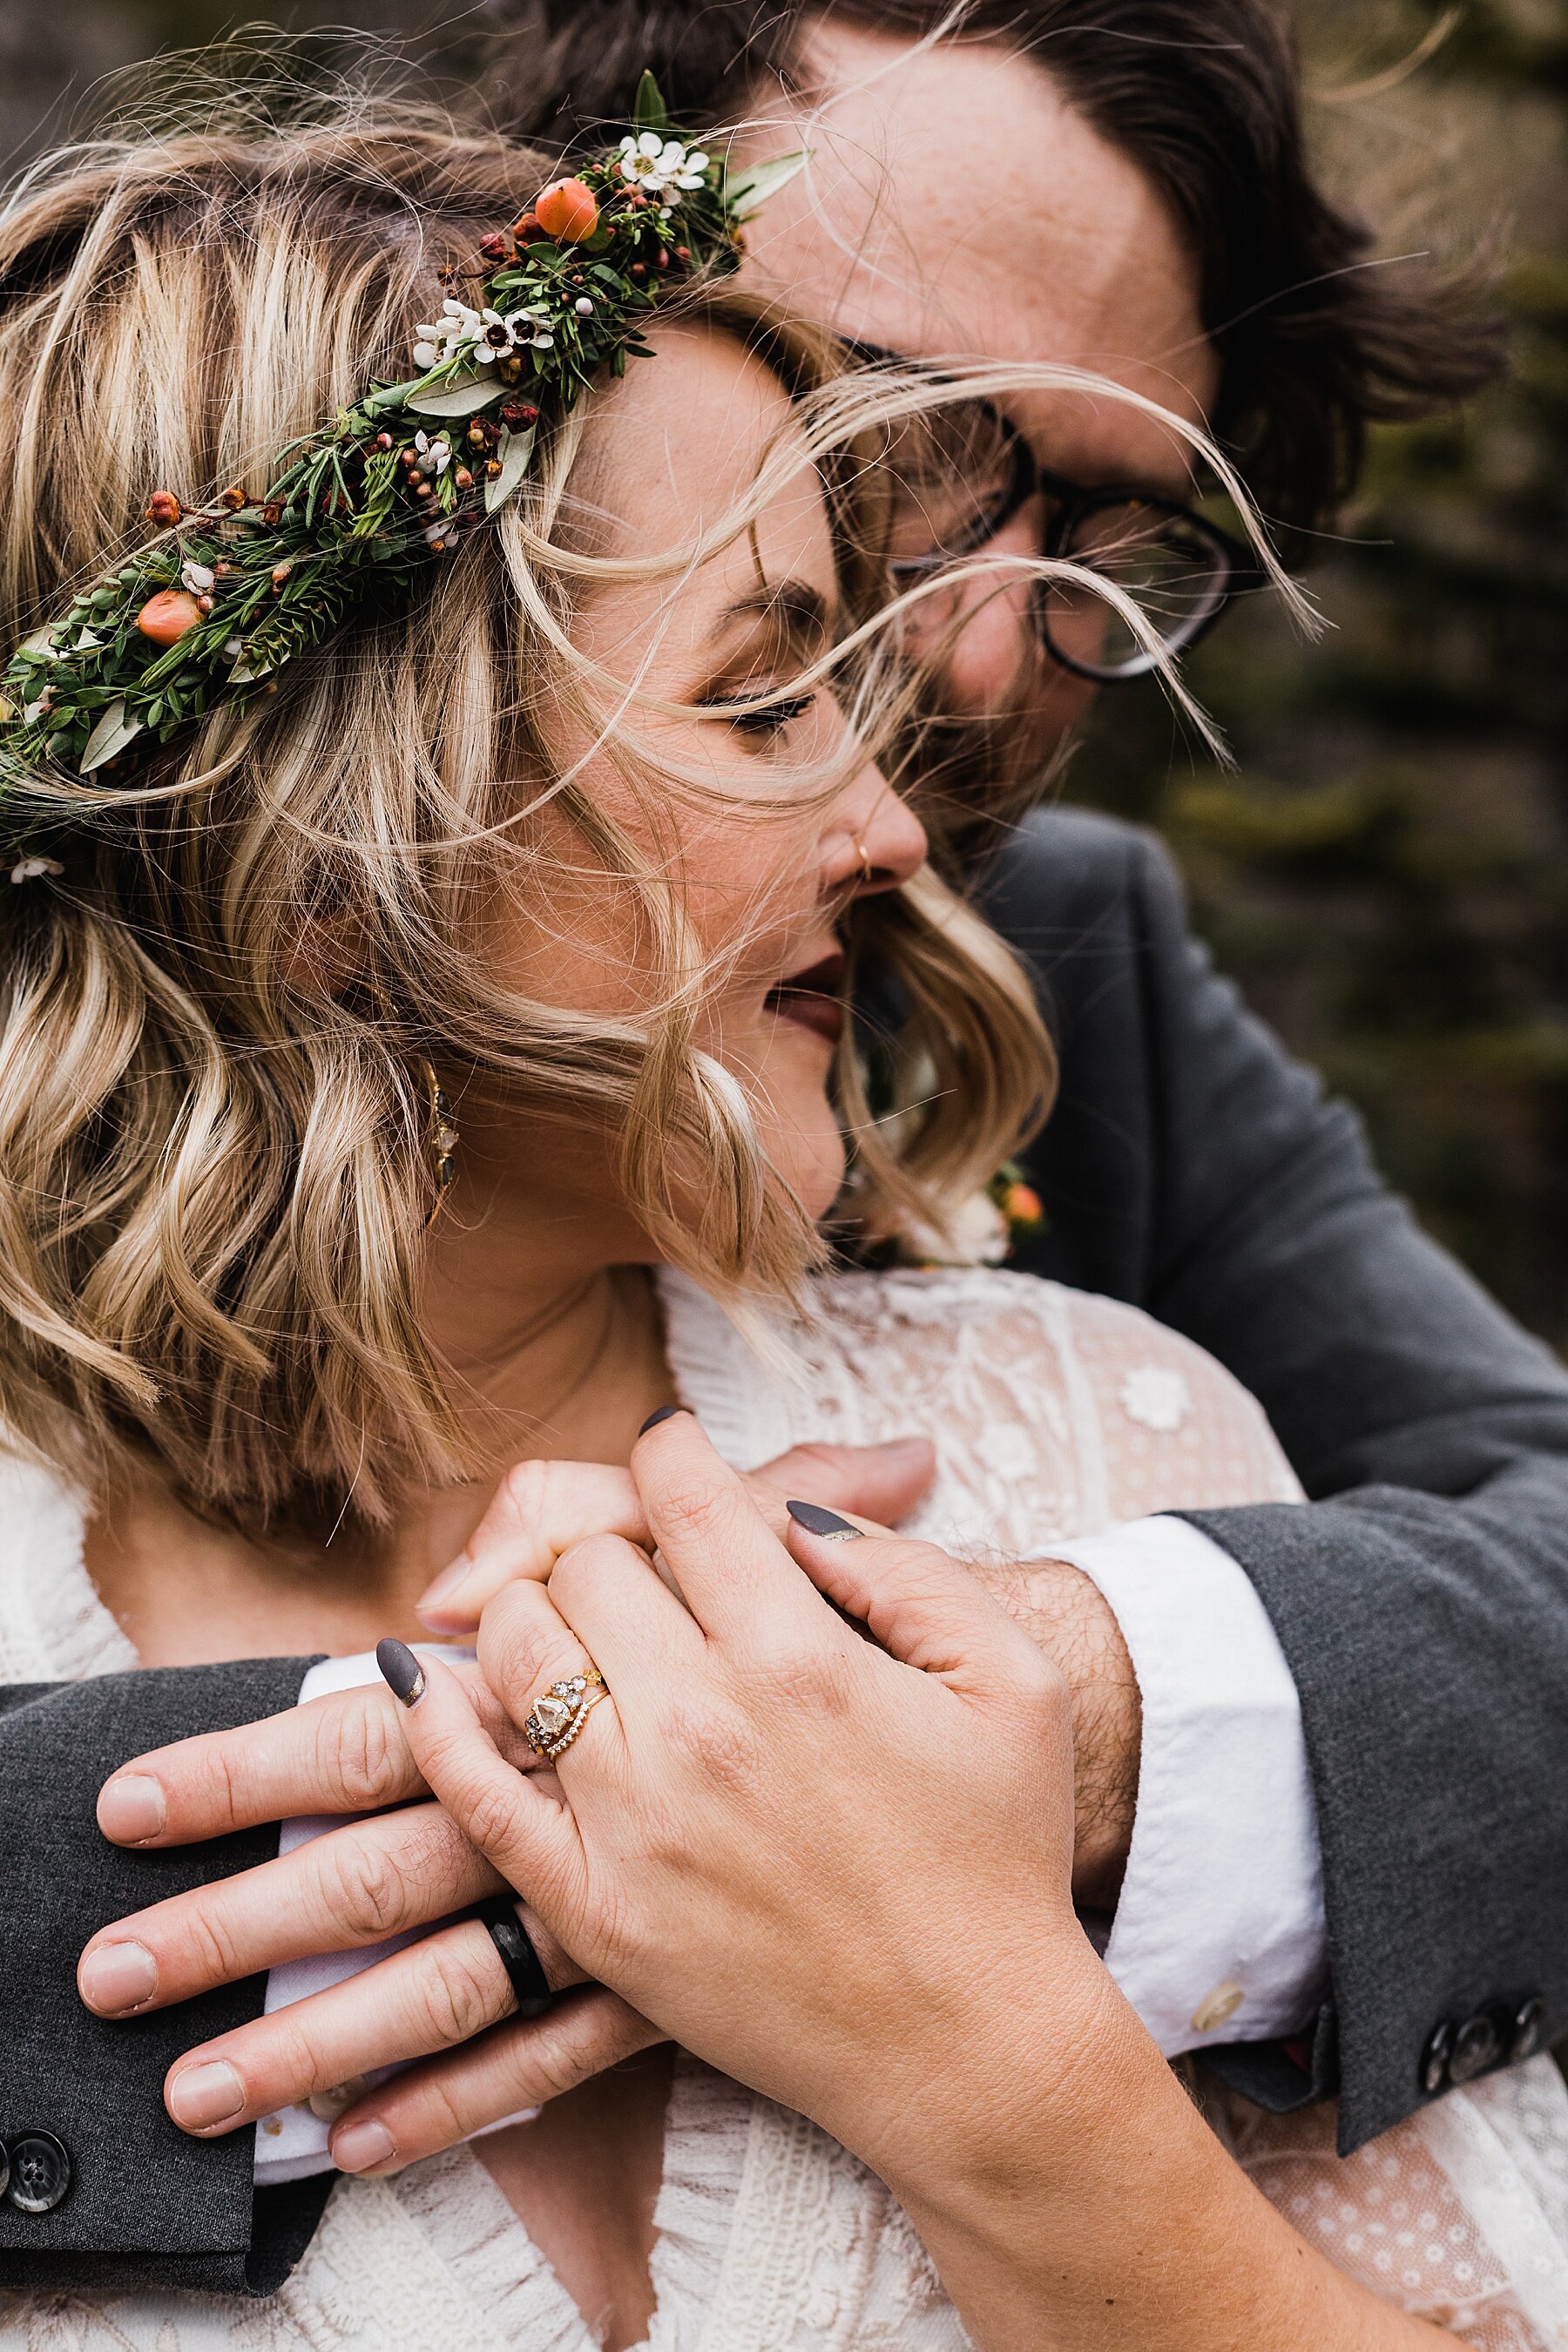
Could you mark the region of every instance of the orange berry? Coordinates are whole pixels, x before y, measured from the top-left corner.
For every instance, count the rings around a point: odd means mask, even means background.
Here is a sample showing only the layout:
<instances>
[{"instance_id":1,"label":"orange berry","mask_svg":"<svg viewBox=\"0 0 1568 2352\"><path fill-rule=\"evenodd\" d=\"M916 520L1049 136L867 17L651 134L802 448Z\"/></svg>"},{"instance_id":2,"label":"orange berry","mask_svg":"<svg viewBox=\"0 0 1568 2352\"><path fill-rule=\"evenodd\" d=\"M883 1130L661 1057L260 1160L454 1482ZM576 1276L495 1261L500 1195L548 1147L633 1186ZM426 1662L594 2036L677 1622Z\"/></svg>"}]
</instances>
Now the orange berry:
<instances>
[{"instance_id":1,"label":"orange berry","mask_svg":"<svg viewBox=\"0 0 1568 2352\"><path fill-rule=\"evenodd\" d=\"M172 646L202 617L196 598L184 591L166 590L154 594L142 607L136 617L136 627L153 642L163 647Z\"/></svg>"},{"instance_id":2,"label":"orange berry","mask_svg":"<svg viewBox=\"0 0 1568 2352\"><path fill-rule=\"evenodd\" d=\"M1044 1215L1043 1206L1037 1192L1029 1185L1019 1182L1009 1187L1005 1197L1005 1214L1013 1222L1030 1224L1040 1223Z\"/></svg>"},{"instance_id":3,"label":"orange berry","mask_svg":"<svg viewBox=\"0 0 1568 2352\"><path fill-rule=\"evenodd\" d=\"M569 177L550 184L536 200L532 209L540 226L556 242L581 243L593 236L599 225L599 207L593 191L580 178Z\"/></svg>"}]
</instances>

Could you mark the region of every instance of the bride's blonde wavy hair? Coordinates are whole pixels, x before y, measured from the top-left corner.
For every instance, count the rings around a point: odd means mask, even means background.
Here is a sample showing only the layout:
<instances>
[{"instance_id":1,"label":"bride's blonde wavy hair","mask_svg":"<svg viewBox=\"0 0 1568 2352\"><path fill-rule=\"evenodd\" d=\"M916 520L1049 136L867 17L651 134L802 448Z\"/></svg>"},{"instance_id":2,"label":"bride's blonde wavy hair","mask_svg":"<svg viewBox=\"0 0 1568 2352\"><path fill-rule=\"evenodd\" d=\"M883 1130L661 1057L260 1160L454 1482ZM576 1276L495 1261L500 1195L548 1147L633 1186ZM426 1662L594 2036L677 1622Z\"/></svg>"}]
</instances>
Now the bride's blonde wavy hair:
<instances>
[{"instance_id":1,"label":"bride's blonde wavy hair","mask_svg":"<svg viewBox=\"0 0 1568 2352\"><path fill-rule=\"evenodd\" d=\"M879 478L866 460L892 414L936 397L929 383L845 376L821 337L721 286L693 290L686 307L760 353L795 397L795 435L765 460L753 494L700 544L615 566L595 552L569 492L594 396L550 439L521 498L404 608L362 616L244 716L221 710L138 782L97 794L59 881L5 890L0 981L0 1415L15 1441L84 1481L150 1456L193 1505L252 1530L319 1525L324 1510L384 1520L400 1494L473 1471L450 1374L422 1334L419 1298L434 1181L419 1061L515 1085L535 1115L614 1129L627 1197L662 1253L730 1302L790 1295L825 1248L819 1231L763 1161L741 1087L692 1046L693 1015L710 980L683 926L679 879L639 856L573 772L552 767L541 709L586 710L621 771L668 793L692 782L653 766L568 635L574 593L597 572L680 574L751 520L787 471L815 463L828 489L849 623L833 681L864 733L908 745L908 700L879 659ZM550 158L363 101L280 124L234 105L218 121L99 139L36 166L0 216L0 629L12 644L136 541L150 488L265 488L267 457L374 377L402 373L412 324L440 299L439 266L460 265L550 177ZM1050 1097L1051 1055L1026 978L1005 946L931 872L849 917L850 954L888 974L905 1022L874 1117L852 1043L836 1080L863 1208L944 1222L1039 1119ZM527 814L547 801L638 894L668 978L654 1018L577 1017L501 992L472 948L473 912L495 890L545 892L549 867ZM313 984L301 940L311 925L355 940L355 982Z\"/></svg>"}]
</instances>

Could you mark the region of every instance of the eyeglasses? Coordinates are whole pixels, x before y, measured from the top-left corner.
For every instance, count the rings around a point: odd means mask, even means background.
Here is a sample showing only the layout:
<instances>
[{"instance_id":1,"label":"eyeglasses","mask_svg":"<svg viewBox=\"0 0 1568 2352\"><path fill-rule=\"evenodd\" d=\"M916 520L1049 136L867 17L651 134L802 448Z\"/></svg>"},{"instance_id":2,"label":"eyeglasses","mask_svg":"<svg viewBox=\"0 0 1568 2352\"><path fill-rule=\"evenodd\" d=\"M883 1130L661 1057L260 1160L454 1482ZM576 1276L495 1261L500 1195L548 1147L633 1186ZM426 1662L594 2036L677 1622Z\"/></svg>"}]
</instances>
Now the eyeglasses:
<instances>
[{"instance_id":1,"label":"eyeglasses","mask_svg":"<svg viewBox=\"0 0 1568 2352\"><path fill-rule=\"evenodd\" d=\"M1037 582L1032 602L1036 628L1044 649L1062 668L1101 684L1131 682L1192 646L1214 625L1233 597L1265 584L1266 576L1249 547L1189 507L1152 493L1079 483L1041 465L1018 428L989 401L974 398L891 425L883 459L894 486L890 551L894 579L910 584L981 553L1033 501L1040 502L1037 544L1044 558L1067 561L1113 583L1127 594L1158 637L1159 652L1143 644L1125 618L1088 586L1063 581ZM868 362L910 364L879 347L856 344L855 354Z\"/></svg>"}]
</instances>

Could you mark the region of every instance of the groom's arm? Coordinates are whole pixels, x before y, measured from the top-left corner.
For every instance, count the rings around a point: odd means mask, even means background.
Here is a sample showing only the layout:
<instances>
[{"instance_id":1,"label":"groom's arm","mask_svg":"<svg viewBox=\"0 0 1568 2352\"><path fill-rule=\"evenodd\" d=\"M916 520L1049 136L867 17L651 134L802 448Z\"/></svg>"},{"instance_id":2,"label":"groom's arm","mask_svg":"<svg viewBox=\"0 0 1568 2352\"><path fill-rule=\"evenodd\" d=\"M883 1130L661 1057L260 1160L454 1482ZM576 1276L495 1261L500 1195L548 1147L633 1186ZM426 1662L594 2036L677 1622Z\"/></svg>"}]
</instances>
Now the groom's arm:
<instances>
[{"instance_id":1,"label":"groom's arm","mask_svg":"<svg viewBox=\"0 0 1568 2352\"><path fill-rule=\"evenodd\" d=\"M1501 2062L1568 2022L1568 1871L1563 1867L1568 1780L1568 1377L1417 1226L1371 1166L1359 1124L1253 1020L1187 931L1179 887L1158 844L1124 827L1060 813L1026 826L997 872L995 915L1037 965L1061 1037L1062 1101L1034 1160L1051 1223L1033 1259L1040 1270L1133 1299L1224 1360L1265 1406L1313 1502L1192 1516L1252 1580L1295 1682L1316 1814L1333 2003L1289 2063L1271 2051L1233 2051L1220 2064L1239 2085L1277 2103L1291 2079L1327 2084L1337 2021L1343 2145L1358 2144L1477 2065Z\"/></svg>"},{"instance_id":2,"label":"groom's arm","mask_svg":"<svg viewBox=\"0 0 1568 2352\"><path fill-rule=\"evenodd\" d=\"M129 1851L110 1845L94 1825L99 1787L125 1758L156 1743L256 1720L294 1704L308 1661L284 1659L104 1676L83 1683L0 1687L0 1788L5 1791L5 1855L0 1876L0 1937L5 1954L4 2063L0 2066L0 2141L11 2154L11 2190L0 2199L0 2293L169 2285L237 2294L270 2294L294 2264L314 2228L330 2181L307 2179L286 2189L253 2191L253 2134L207 2143L188 2137L171 2124L162 2103L163 2074L191 2037L178 2015L164 2012L111 2024L92 2015L77 1998L75 1968L83 1945L108 1919L268 1859L278 1848L274 1824L191 1847ZM202 1997L203 2033L221 2032L259 2015L266 1979L258 1976Z\"/></svg>"}]
</instances>

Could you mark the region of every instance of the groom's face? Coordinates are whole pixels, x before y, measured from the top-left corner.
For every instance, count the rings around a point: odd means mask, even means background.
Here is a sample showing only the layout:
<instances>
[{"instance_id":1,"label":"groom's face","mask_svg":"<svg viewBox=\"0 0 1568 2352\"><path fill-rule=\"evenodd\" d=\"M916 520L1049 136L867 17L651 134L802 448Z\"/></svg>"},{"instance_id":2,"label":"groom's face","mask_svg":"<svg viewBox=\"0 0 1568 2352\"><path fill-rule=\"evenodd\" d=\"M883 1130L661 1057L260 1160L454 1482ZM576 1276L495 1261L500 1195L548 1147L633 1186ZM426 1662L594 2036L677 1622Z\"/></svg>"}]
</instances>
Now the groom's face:
<instances>
[{"instance_id":1,"label":"groom's face","mask_svg":"<svg viewBox=\"0 0 1568 2352\"><path fill-rule=\"evenodd\" d=\"M817 88L804 103L772 96L749 135L749 152L778 153L782 143L810 145L814 167L771 200L748 229L749 270L841 333L911 357L1067 362L1108 377L1200 424L1217 383L1217 365L1200 322L1197 270L1172 216L1139 170L1067 106L1041 65L988 43L919 51L904 41L815 20L804 59ZM1030 589L1021 579L1004 589L974 582L926 608L927 642L941 643L943 699L957 716L1026 719L1035 756L1052 750L1081 716L1095 689L1041 654L1030 619ZM1115 483L1183 499L1192 490L1185 449L1165 426L1105 397L1037 389L1000 402L1043 466L1082 485ZM1036 500L992 542L996 553L1038 554L1042 519Z\"/></svg>"}]
</instances>

